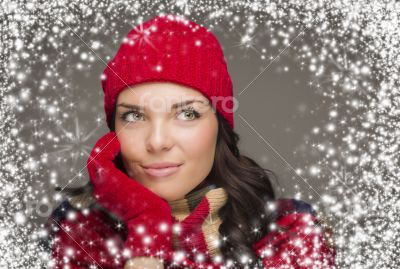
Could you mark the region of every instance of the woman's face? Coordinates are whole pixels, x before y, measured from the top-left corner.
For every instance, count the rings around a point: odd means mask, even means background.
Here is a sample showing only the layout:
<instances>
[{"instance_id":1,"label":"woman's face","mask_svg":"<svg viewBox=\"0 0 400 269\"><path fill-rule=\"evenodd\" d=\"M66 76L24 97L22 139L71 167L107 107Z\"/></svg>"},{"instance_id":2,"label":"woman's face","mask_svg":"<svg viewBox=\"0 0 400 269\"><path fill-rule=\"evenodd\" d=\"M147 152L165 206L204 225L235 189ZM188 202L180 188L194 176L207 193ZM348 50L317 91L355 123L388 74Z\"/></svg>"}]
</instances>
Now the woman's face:
<instances>
[{"instance_id":1,"label":"woman's face","mask_svg":"<svg viewBox=\"0 0 400 269\"><path fill-rule=\"evenodd\" d=\"M119 94L116 104L115 131L120 142L123 163L128 175L167 201L171 201L182 198L202 182L207 176L211 170L214 160L218 130L218 123L215 113L207 99L198 91L182 85L165 82L152 82L139 84L132 87L128 87ZM158 168L160 165L165 168Z\"/></svg>"}]
</instances>

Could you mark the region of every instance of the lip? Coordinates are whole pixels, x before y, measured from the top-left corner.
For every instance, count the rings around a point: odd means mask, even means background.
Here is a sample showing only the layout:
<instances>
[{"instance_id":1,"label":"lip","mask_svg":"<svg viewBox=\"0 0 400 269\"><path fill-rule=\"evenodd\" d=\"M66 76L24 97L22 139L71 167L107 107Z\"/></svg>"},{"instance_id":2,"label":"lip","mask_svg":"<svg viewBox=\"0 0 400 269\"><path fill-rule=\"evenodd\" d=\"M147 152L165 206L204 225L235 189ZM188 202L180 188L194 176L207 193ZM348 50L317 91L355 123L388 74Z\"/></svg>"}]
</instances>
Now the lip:
<instances>
[{"instance_id":1,"label":"lip","mask_svg":"<svg viewBox=\"0 0 400 269\"><path fill-rule=\"evenodd\" d=\"M178 163L166 162L160 162L158 163L154 163L147 165L143 165L144 168L151 168L156 169L160 168L175 167L180 165L182 165Z\"/></svg>"},{"instance_id":2,"label":"lip","mask_svg":"<svg viewBox=\"0 0 400 269\"><path fill-rule=\"evenodd\" d=\"M177 172L182 164L170 163L154 163L149 165L143 166L145 173L153 177L166 177L171 175Z\"/></svg>"}]
</instances>

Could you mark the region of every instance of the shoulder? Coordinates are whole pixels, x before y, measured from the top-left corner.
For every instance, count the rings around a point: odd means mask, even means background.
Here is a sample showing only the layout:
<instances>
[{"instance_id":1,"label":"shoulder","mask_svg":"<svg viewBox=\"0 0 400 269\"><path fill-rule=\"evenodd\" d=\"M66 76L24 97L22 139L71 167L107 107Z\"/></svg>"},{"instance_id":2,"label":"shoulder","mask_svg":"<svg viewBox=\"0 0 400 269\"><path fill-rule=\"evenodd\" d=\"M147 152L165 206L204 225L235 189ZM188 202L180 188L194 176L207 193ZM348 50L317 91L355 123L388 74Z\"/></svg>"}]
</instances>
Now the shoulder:
<instances>
[{"instance_id":1,"label":"shoulder","mask_svg":"<svg viewBox=\"0 0 400 269\"><path fill-rule=\"evenodd\" d=\"M104 218L104 214L97 206L93 198L90 193L86 193L79 195L74 195L64 199L63 201L56 206L47 220L46 225L51 225L52 223L71 222L76 222L85 218L94 219L100 218Z\"/></svg>"},{"instance_id":2,"label":"shoulder","mask_svg":"<svg viewBox=\"0 0 400 269\"><path fill-rule=\"evenodd\" d=\"M291 198L282 198L274 201L267 206L272 220L270 227L269 232L258 241L253 244L253 250L260 259L264 267L269 268L278 265L285 267L314 268L335 268L335 261L336 251L332 242L332 234L330 228L324 226L318 213L310 204L304 201Z\"/></svg>"},{"instance_id":3,"label":"shoulder","mask_svg":"<svg viewBox=\"0 0 400 269\"><path fill-rule=\"evenodd\" d=\"M118 219L107 212L96 203L91 194L85 194L81 195L75 195L67 198L58 204L46 221L44 225L47 235L40 243L45 249L50 250L52 242L58 237L59 238L64 236L64 234L70 237L84 238L95 231L100 235L109 234L109 235L118 234L122 237L124 236L125 228L124 224Z\"/></svg>"},{"instance_id":4,"label":"shoulder","mask_svg":"<svg viewBox=\"0 0 400 269\"><path fill-rule=\"evenodd\" d=\"M323 215L322 212L318 212L311 204L302 200L291 198L281 198L271 202L268 206L268 210L270 214L272 220L272 224L279 230L293 229L297 227L302 227L302 228L310 226L315 227L322 227L326 230L330 229L330 228Z\"/></svg>"},{"instance_id":5,"label":"shoulder","mask_svg":"<svg viewBox=\"0 0 400 269\"><path fill-rule=\"evenodd\" d=\"M85 193L77 195L73 195L63 200L54 210L48 220L53 221L61 221L65 220L73 222L79 220L77 219L85 218L93 220L101 220L105 223L120 222L120 220L99 205L94 198L91 193Z\"/></svg>"},{"instance_id":6,"label":"shoulder","mask_svg":"<svg viewBox=\"0 0 400 269\"><path fill-rule=\"evenodd\" d=\"M313 216L317 216L317 212L313 209L312 205L304 201L292 198L280 198L282 199L277 199L273 204L272 210L274 210L276 215L276 219L295 213L302 213L309 214Z\"/></svg>"},{"instance_id":7,"label":"shoulder","mask_svg":"<svg viewBox=\"0 0 400 269\"><path fill-rule=\"evenodd\" d=\"M317 223L318 213L311 204L304 201L292 198L280 198L269 204L267 209L270 214L272 221L276 223L280 227L289 227L295 225L302 225L306 221L310 223Z\"/></svg>"},{"instance_id":8,"label":"shoulder","mask_svg":"<svg viewBox=\"0 0 400 269\"><path fill-rule=\"evenodd\" d=\"M274 201L267 206L272 218L272 222L270 226L269 232L253 245L253 249L261 258L268 257L268 261L264 261L265 264L271 266L269 262L274 261L274 258L278 260L282 253L287 253L294 255L291 259L295 260L295 257L299 257L299 253L305 253L304 257L319 257L319 262L332 265L334 262L335 251L333 241L333 234L331 229L324 220L321 214L315 210L311 204L301 200L289 198L282 198Z\"/></svg>"},{"instance_id":9,"label":"shoulder","mask_svg":"<svg viewBox=\"0 0 400 269\"><path fill-rule=\"evenodd\" d=\"M102 268L114 268L122 262L123 256L121 255L126 237L126 230L124 224L112 216L94 202L90 197L75 196L62 201L54 210L45 223L45 229L47 234L40 242L40 246L51 256L56 268L90 268L95 264L101 265Z\"/></svg>"}]
</instances>

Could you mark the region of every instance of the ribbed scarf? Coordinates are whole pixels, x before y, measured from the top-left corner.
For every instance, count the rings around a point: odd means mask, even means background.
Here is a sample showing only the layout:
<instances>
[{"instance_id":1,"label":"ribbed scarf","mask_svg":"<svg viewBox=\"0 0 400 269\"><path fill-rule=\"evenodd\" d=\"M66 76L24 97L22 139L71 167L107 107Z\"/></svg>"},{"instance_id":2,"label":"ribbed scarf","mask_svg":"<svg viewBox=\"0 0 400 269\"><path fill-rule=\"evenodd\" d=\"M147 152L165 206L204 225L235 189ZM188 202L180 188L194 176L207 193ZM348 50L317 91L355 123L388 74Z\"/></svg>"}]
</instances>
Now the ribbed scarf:
<instances>
[{"instance_id":1,"label":"ribbed scarf","mask_svg":"<svg viewBox=\"0 0 400 269\"><path fill-rule=\"evenodd\" d=\"M219 247L219 234L218 229L222 221L218 215L218 210L226 203L227 199L226 191L222 188L217 188L213 185L207 186L187 195L182 199L168 202L171 208L171 213L175 221L173 236L173 243L174 249L182 249L187 251L195 249L202 253L208 254L211 259L220 254ZM195 256L194 252L192 255Z\"/></svg>"}]
</instances>

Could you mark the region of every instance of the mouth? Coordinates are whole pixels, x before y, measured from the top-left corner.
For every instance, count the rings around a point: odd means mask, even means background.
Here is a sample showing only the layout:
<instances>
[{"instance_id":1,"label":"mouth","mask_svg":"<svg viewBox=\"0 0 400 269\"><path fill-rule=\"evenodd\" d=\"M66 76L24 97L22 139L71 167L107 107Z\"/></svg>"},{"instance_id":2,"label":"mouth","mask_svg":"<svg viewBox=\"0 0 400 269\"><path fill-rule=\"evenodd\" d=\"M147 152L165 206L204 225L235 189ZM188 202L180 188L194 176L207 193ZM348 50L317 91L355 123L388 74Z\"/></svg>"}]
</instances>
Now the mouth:
<instances>
[{"instance_id":1,"label":"mouth","mask_svg":"<svg viewBox=\"0 0 400 269\"><path fill-rule=\"evenodd\" d=\"M147 175L158 178L166 177L171 175L179 171L181 165L183 164L176 164L170 165L172 164L166 165L160 165L156 164L156 165L147 166L143 166L143 169Z\"/></svg>"}]
</instances>

